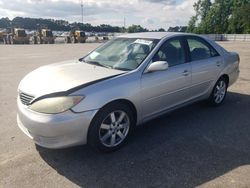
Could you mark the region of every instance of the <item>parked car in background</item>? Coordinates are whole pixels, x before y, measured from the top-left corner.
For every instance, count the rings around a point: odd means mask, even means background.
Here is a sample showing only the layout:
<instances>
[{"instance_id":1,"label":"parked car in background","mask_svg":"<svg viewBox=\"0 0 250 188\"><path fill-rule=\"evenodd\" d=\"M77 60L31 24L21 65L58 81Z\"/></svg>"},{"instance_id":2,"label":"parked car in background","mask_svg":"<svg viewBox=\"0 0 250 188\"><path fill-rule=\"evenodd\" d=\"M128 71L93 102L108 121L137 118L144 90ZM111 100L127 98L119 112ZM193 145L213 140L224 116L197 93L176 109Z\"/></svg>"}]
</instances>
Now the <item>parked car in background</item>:
<instances>
[{"instance_id":1,"label":"parked car in background","mask_svg":"<svg viewBox=\"0 0 250 188\"><path fill-rule=\"evenodd\" d=\"M211 40L196 35L180 33L151 32L149 33L138 33L119 36L113 40L106 43L77 61L70 61L44 66L28 74L19 84L17 101L18 109L17 122L21 130L39 145L49 148L60 148L83 144L88 144L100 150L111 151L118 149L126 142L135 126L141 124L168 112L194 102L207 99L212 105L217 106L222 104L226 96L227 88L237 80L239 73L239 55L234 52L229 52Z\"/></svg>"}]
</instances>

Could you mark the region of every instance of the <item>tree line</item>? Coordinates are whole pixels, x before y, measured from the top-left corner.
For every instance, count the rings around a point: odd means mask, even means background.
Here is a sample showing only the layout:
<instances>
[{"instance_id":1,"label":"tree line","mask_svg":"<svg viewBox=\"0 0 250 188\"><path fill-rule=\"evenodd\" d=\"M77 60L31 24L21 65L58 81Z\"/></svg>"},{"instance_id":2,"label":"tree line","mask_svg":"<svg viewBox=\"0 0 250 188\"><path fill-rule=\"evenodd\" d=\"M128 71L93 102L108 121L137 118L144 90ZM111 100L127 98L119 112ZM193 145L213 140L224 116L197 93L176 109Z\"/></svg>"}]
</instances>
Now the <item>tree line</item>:
<instances>
[{"instance_id":1,"label":"tree line","mask_svg":"<svg viewBox=\"0 0 250 188\"><path fill-rule=\"evenodd\" d=\"M27 29L31 30L35 30L41 28L47 28L52 30L61 31L69 31L76 28L86 31L93 32L91 31L100 32L120 32L121 28L122 27L112 26L104 24L98 26L94 26L88 23L84 24L75 22L73 23L69 23L68 21L62 20L47 19L37 18L30 18L16 17L11 20L8 18L1 18L0 21L0 28L13 28L18 27Z\"/></svg>"},{"instance_id":2,"label":"tree line","mask_svg":"<svg viewBox=\"0 0 250 188\"><path fill-rule=\"evenodd\" d=\"M46 28L57 31L69 31L73 29L80 29L89 32L127 32L131 33L138 32L145 32L149 31L149 30L139 25L132 25L127 28L115 26L112 26L107 24L103 24L96 26L94 26L88 23L78 23L80 22L69 23L68 21L62 20L47 19L37 18L30 18L16 17L11 20L8 18L1 18L0 21L0 28L13 28L18 27L27 29L32 30L36 30L40 28ZM165 30L161 28L159 31Z\"/></svg>"},{"instance_id":3,"label":"tree line","mask_svg":"<svg viewBox=\"0 0 250 188\"><path fill-rule=\"evenodd\" d=\"M193 6L195 11L195 15L191 17L189 22L187 31L192 33L196 33L215 34L232 33L237 34L250 33L250 0L214 0L213 2L210 0L198 0Z\"/></svg>"},{"instance_id":4,"label":"tree line","mask_svg":"<svg viewBox=\"0 0 250 188\"><path fill-rule=\"evenodd\" d=\"M30 18L16 17L11 20L10 19L6 17L7 18L1 18L0 21L0 28L14 28L16 27L23 28L31 30L36 30L42 28L47 28L56 31L69 31L73 29L80 29L89 32L119 32L123 33L126 32L130 33L141 32L163 32L166 30L163 28L161 28L153 30L149 30L145 28L140 25L132 25L126 28L122 27L108 25L106 24L102 24L98 26L94 26L88 23L84 23L84 24L78 22L70 23L68 21L64 20L45 19L39 18ZM185 26L174 26L176 27L171 27L166 31L173 32L186 32L187 27Z\"/></svg>"}]
</instances>

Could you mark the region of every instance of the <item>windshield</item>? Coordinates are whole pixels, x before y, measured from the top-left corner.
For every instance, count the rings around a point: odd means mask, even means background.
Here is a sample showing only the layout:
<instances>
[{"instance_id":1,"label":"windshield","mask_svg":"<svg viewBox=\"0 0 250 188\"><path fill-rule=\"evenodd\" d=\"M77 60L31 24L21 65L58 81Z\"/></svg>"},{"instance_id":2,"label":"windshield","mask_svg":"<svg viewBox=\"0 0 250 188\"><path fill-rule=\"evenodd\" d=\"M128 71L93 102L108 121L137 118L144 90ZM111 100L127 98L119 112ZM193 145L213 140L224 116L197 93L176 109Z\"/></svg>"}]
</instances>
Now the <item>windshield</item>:
<instances>
[{"instance_id":1,"label":"windshield","mask_svg":"<svg viewBox=\"0 0 250 188\"><path fill-rule=\"evenodd\" d=\"M85 32L81 31L80 34L81 37L85 37Z\"/></svg>"},{"instance_id":2,"label":"windshield","mask_svg":"<svg viewBox=\"0 0 250 188\"><path fill-rule=\"evenodd\" d=\"M155 47L159 40L153 39L148 39L126 38L118 38L108 43L107 43L91 53L83 59L84 62L97 65L116 69L125 70L134 70L140 65L153 49Z\"/></svg>"},{"instance_id":3,"label":"windshield","mask_svg":"<svg viewBox=\"0 0 250 188\"><path fill-rule=\"evenodd\" d=\"M22 37L26 37L26 35L25 30L17 30L18 34L18 36Z\"/></svg>"},{"instance_id":4,"label":"windshield","mask_svg":"<svg viewBox=\"0 0 250 188\"><path fill-rule=\"evenodd\" d=\"M52 31L48 31L50 30L46 31L46 36L48 37L52 37L53 33L52 35Z\"/></svg>"}]
</instances>

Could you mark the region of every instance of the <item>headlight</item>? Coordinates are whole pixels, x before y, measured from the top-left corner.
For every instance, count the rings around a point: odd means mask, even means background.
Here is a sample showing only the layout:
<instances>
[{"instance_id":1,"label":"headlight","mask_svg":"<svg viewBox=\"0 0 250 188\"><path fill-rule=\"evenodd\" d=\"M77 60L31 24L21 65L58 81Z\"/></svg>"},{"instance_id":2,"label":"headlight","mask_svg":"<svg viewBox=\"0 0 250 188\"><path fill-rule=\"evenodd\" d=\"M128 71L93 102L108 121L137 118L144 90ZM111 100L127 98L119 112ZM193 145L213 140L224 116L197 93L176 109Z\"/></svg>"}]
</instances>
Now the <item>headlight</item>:
<instances>
[{"instance_id":1,"label":"headlight","mask_svg":"<svg viewBox=\"0 0 250 188\"><path fill-rule=\"evenodd\" d=\"M53 114L61 113L66 111L78 104L84 97L85 96L64 96L62 97L57 97L42 99L36 102L29 107L32 110L42 113Z\"/></svg>"}]
</instances>

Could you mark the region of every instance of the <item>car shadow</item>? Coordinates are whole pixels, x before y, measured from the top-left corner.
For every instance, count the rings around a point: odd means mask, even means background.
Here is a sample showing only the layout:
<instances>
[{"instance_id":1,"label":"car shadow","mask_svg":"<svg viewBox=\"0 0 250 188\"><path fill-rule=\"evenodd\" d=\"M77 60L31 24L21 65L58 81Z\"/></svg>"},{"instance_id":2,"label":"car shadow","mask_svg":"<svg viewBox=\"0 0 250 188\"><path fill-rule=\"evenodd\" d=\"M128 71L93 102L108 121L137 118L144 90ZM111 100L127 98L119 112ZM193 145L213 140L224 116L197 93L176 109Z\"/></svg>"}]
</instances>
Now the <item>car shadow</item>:
<instances>
[{"instance_id":1,"label":"car shadow","mask_svg":"<svg viewBox=\"0 0 250 188\"><path fill-rule=\"evenodd\" d=\"M67 149L55 150L45 149L37 146L40 156L53 168L59 173L74 183L82 187L188 187L192 187L200 185L216 178L242 165L249 164L250 160L250 95L246 95L238 93L229 92L225 103L221 106L216 108L207 106L202 103L197 103L175 111L160 118L151 121L137 128L127 145L118 151L111 153L100 153L93 151L86 146L81 146Z\"/></svg>"}]
</instances>

